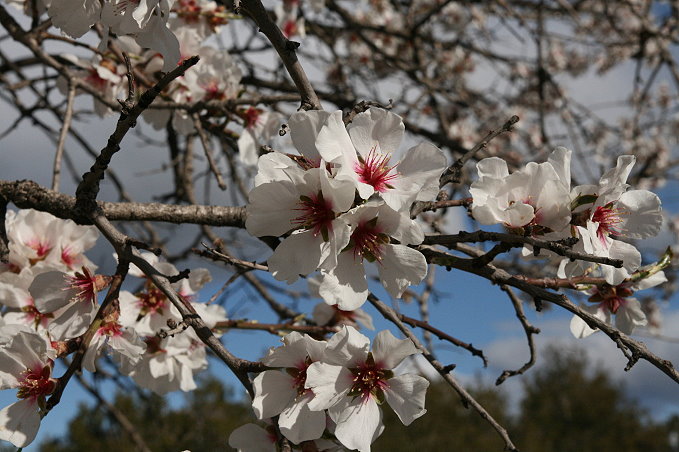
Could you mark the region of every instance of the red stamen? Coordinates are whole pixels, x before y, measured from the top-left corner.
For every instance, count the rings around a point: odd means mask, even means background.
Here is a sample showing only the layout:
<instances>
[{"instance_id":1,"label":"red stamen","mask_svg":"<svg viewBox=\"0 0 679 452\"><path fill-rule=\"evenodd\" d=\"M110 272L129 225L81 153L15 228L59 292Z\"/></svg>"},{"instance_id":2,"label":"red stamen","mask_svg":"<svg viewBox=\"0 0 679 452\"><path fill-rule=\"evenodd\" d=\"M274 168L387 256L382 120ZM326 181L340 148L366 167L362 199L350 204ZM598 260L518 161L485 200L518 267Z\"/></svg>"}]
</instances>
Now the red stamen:
<instances>
[{"instance_id":1,"label":"red stamen","mask_svg":"<svg viewBox=\"0 0 679 452\"><path fill-rule=\"evenodd\" d=\"M390 189L394 188L391 184L400 174L392 170L397 166L389 166L390 160L390 155L379 153L374 146L365 158L358 156L359 161L355 165L354 169L360 181L372 186L378 192L383 193Z\"/></svg>"}]
</instances>

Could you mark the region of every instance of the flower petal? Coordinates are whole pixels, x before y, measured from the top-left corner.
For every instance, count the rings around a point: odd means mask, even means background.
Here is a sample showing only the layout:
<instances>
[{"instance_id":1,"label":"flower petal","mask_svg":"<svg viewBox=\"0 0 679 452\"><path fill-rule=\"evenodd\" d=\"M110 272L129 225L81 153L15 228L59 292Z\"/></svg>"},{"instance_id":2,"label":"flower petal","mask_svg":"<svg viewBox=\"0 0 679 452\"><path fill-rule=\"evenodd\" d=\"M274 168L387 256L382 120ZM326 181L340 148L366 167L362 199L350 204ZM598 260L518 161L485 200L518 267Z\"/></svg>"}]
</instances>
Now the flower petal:
<instances>
[{"instance_id":1,"label":"flower petal","mask_svg":"<svg viewBox=\"0 0 679 452\"><path fill-rule=\"evenodd\" d=\"M384 330L379 332L374 341L372 349L372 353L376 365L385 369L394 369L402 360L411 355L421 353L415 346L411 340L406 338L401 340L396 338L389 330Z\"/></svg>"},{"instance_id":2,"label":"flower petal","mask_svg":"<svg viewBox=\"0 0 679 452\"><path fill-rule=\"evenodd\" d=\"M385 398L388 403L396 413L403 424L407 426L415 420L426 413L425 402L426 389L429 387L429 381L425 378L421 376L413 374L405 374L388 380L388 387L384 391Z\"/></svg>"}]
</instances>

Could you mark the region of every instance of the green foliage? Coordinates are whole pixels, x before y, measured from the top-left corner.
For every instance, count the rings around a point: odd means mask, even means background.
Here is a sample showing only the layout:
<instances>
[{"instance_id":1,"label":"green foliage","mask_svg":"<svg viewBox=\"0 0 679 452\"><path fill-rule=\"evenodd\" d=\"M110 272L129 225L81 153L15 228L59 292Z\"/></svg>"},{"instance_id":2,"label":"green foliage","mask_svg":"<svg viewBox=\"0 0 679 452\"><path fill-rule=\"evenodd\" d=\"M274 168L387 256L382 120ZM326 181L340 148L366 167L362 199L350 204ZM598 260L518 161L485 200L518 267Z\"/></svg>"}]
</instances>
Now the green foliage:
<instances>
[{"instance_id":1,"label":"green foliage","mask_svg":"<svg viewBox=\"0 0 679 452\"><path fill-rule=\"evenodd\" d=\"M679 417L663 425L651 422L646 412L626 397L625 391L602 371L594 369L581 350L560 351L551 347L542 356L543 366L532 370L524 377L525 394L520 403L518 415L510 416L505 394L496 388L478 384L469 391L499 422L510 430L510 436L522 452L670 452L669 433L679 431ZM229 450L227 443L228 437L235 428L252 420L251 407L231 401L220 381L204 380L197 390L188 396L186 406L172 411L162 398L156 396L144 397L122 394L116 395L115 406L126 415L137 428L151 450L155 452L177 452L186 449L196 452ZM466 409L447 385L439 382L431 385L427 395L427 414L405 428L388 406L384 406L385 433L373 444L376 452L448 451L481 452L502 451L504 445L498 434L472 409ZM42 445L41 452L116 452L137 450L131 438L103 408L81 405L79 414L71 423L66 438L49 441Z\"/></svg>"}]
</instances>

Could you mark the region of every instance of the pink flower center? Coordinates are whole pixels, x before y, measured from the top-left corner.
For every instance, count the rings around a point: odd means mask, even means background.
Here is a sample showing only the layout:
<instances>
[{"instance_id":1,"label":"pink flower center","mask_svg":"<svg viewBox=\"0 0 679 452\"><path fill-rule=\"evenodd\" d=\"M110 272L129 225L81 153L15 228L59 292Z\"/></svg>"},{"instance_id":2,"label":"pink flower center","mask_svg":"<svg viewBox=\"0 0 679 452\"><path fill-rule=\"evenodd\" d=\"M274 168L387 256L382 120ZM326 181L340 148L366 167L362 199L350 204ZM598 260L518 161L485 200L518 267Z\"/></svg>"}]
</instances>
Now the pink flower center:
<instances>
[{"instance_id":1,"label":"pink flower center","mask_svg":"<svg viewBox=\"0 0 679 452\"><path fill-rule=\"evenodd\" d=\"M601 242L605 244L607 235L621 235L622 232L619 226L622 221L621 217L622 212L620 209L614 208L612 203L610 203L605 206L600 206L596 208L592 217L592 221L598 223L597 235Z\"/></svg>"},{"instance_id":2,"label":"pink flower center","mask_svg":"<svg viewBox=\"0 0 679 452\"><path fill-rule=\"evenodd\" d=\"M312 230L314 236L322 235L324 241L329 241L329 234L332 230L332 222L335 218L335 213L332 208L332 201L324 199L322 192L306 196L302 195L295 210L300 211L301 215L291 220L292 224L308 230Z\"/></svg>"},{"instance_id":3,"label":"pink flower center","mask_svg":"<svg viewBox=\"0 0 679 452\"><path fill-rule=\"evenodd\" d=\"M242 113L245 123L246 128L250 129L254 127L259 121L260 116L263 111L254 107L249 107L246 111Z\"/></svg>"},{"instance_id":4,"label":"pink flower center","mask_svg":"<svg viewBox=\"0 0 679 452\"><path fill-rule=\"evenodd\" d=\"M353 375L353 384L351 389L348 394L350 396L361 396L364 400L373 397L380 401L384 399L383 391L389 386L388 379L393 378L393 373L390 369L385 369L375 363L371 353L365 363L353 369L350 369Z\"/></svg>"},{"instance_id":5,"label":"pink flower center","mask_svg":"<svg viewBox=\"0 0 679 452\"><path fill-rule=\"evenodd\" d=\"M378 192L383 193L390 189L395 188L391 184L400 174L393 169L397 166L389 166L390 160L390 155L381 153L377 151L376 147L373 147L366 157L358 156L358 161L355 165L354 170L359 177L359 181L372 186Z\"/></svg>"},{"instance_id":6,"label":"pink flower center","mask_svg":"<svg viewBox=\"0 0 679 452\"><path fill-rule=\"evenodd\" d=\"M56 380L50 378L52 366L51 361L46 365L40 363L32 367L34 369L27 369L21 373L19 380L19 387L17 397L21 399L25 399L30 398L34 399L51 394L56 389Z\"/></svg>"},{"instance_id":7,"label":"pink flower center","mask_svg":"<svg viewBox=\"0 0 679 452\"><path fill-rule=\"evenodd\" d=\"M72 251L70 246L62 247L61 258L62 262L70 268L72 268L76 265L78 260L79 254Z\"/></svg>"},{"instance_id":8,"label":"pink flower center","mask_svg":"<svg viewBox=\"0 0 679 452\"><path fill-rule=\"evenodd\" d=\"M43 314L35 307L33 299L29 298L27 304L21 307L21 311L25 313L26 319L32 323L36 329L40 326L46 327L48 323L55 316L51 313Z\"/></svg>"},{"instance_id":9,"label":"pink flower center","mask_svg":"<svg viewBox=\"0 0 679 452\"><path fill-rule=\"evenodd\" d=\"M612 286L605 284L600 287L594 289L594 293L587 301L598 303L602 303L606 309L608 309L612 314L616 314L620 307L627 303L626 297L627 298L633 295L634 291L623 284L616 286Z\"/></svg>"},{"instance_id":10,"label":"pink flower center","mask_svg":"<svg viewBox=\"0 0 679 452\"><path fill-rule=\"evenodd\" d=\"M358 257L367 259L370 262L381 261L382 257L382 246L390 241L389 237L383 233L377 222L377 216L371 220L364 222L360 222L353 232L351 236L349 244L346 249L352 249L354 254L354 260Z\"/></svg>"},{"instance_id":11,"label":"pink flower center","mask_svg":"<svg viewBox=\"0 0 679 452\"><path fill-rule=\"evenodd\" d=\"M220 101L225 99L226 95L215 80L211 80L207 85L203 87L206 92L204 98L206 101L215 100Z\"/></svg>"},{"instance_id":12,"label":"pink flower center","mask_svg":"<svg viewBox=\"0 0 679 452\"><path fill-rule=\"evenodd\" d=\"M43 241L41 238L34 237L26 243L26 245L36 251L37 257L36 261L44 259L47 254L51 251L52 245L46 240ZM34 264L33 260L31 260Z\"/></svg>"},{"instance_id":13,"label":"pink flower center","mask_svg":"<svg viewBox=\"0 0 679 452\"><path fill-rule=\"evenodd\" d=\"M74 276L65 276L67 283L65 290L76 289L77 291L76 295L72 301L90 302L95 304L97 293L104 288L110 283L111 280L102 275L93 275L86 267L82 267L82 273L76 272Z\"/></svg>"},{"instance_id":14,"label":"pink flower center","mask_svg":"<svg viewBox=\"0 0 679 452\"><path fill-rule=\"evenodd\" d=\"M164 294L157 288L153 287L144 292L137 294L138 299L137 303L141 310L140 314L142 315L158 313L159 315L163 315L163 311L167 304L167 300Z\"/></svg>"},{"instance_id":15,"label":"pink flower center","mask_svg":"<svg viewBox=\"0 0 679 452\"><path fill-rule=\"evenodd\" d=\"M183 18L185 22L190 23L197 23L199 19L201 12L201 7L197 4L195 0L179 0L173 9L179 17Z\"/></svg>"},{"instance_id":16,"label":"pink flower center","mask_svg":"<svg viewBox=\"0 0 679 452\"><path fill-rule=\"evenodd\" d=\"M122 336L122 327L119 323L115 322L108 322L99 328L98 332L103 336L104 335L114 337Z\"/></svg>"},{"instance_id":17,"label":"pink flower center","mask_svg":"<svg viewBox=\"0 0 679 452\"><path fill-rule=\"evenodd\" d=\"M300 396L311 392L311 389L305 388L305 384L307 376L307 371L308 367L312 364L311 358L307 356L305 360L301 362L294 368L287 368L286 370L289 375L293 377L293 388L295 388L299 397Z\"/></svg>"},{"instance_id":18,"label":"pink flower center","mask_svg":"<svg viewBox=\"0 0 679 452\"><path fill-rule=\"evenodd\" d=\"M90 68L88 74L85 78L85 81L91 86L97 90L101 92L105 91L107 87L108 81L100 76L95 68Z\"/></svg>"},{"instance_id":19,"label":"pink flower center","mask_svg":"<svg viewBox=\"0 0 679 452\"><path fill-rule=\"evenodd\" d=\"M289 20L285 22L285 23L282 30L283 33L286 38L289 38L295 35L298 31L297 22L294 20Z\"/></svg>"}]
</instances>

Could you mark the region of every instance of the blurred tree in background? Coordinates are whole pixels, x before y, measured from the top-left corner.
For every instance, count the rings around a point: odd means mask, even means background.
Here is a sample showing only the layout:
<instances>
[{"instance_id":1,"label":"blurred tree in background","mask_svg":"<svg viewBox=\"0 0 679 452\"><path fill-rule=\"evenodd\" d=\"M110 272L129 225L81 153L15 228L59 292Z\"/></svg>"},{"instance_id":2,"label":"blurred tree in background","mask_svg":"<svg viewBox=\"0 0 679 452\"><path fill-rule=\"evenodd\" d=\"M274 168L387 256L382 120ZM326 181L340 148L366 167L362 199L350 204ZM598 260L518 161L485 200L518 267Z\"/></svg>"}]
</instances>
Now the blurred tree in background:
<instances>
[{"instance_id":1,"label":"blurred tree in background","mask_svg":"<svg viewBox=\"0 0 679 452\"><path fill-rule=\"evenodd\" d=\"M475 398L492 412L500 424L510 426L520 450L530 452L669 452L679 449L670 447L672 432L677 435L679 423L671 420L664 424L656 422L634 401L627 398L623 387L589 362L584 351L576 348L561 350L552 347L545 351L545 365L529 373L524 384L524 394L519 404L517 413L512 414L505 392L479 382L470 390ZM194 452L225 450L230 432L251 418L249 406L234 400L229 391L218 380L208 379L194 392L188 394L186 403L181 409L171 409L165 400L157 395L117 394L114 406L132 422L152 451L177 451L188 449ZM391 410L385 410L384 422L389 434L381 436L372 447L376 452L412 452L415 444L421 451L452 451L483 452L502 449L503 442L480 416L464 407L459 400L443 383L432 384L427 397L428 415L405 427ZM135 443L110 414L102 407L82 404L78 416L70 423L68 435L64 438L51 440L42 445L41 452L115 452L135 450Z\"/></svg>"}]
</instances>

